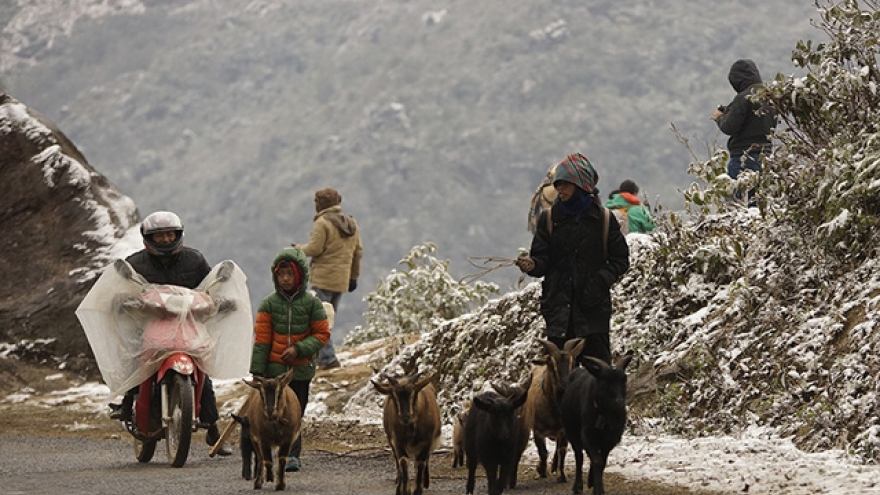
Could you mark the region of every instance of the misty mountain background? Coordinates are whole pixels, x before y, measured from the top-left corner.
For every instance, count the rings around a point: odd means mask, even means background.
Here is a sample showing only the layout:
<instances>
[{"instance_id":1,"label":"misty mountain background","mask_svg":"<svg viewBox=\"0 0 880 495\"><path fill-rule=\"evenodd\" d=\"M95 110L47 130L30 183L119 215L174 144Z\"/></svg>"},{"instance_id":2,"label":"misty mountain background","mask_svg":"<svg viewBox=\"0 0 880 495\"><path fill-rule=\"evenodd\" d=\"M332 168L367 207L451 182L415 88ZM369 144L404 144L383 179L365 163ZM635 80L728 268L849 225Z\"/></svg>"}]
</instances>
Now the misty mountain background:
<instances>
[{"instance_id":1,"label":"misty mountain background","mask_svg":"<svg viewBox=\"0 0 880 495\"><path fill-rule=\"evenodd\" d=\"M186 224L187 244L200 249L212 263L232 258L247 272L252 299L258 301L272 290L268 266L276 251L294 241L305 242L312 225L314 189L332 185L342 193L344 210L358 218L365 248L359 290L343 297L337 322L342 334L360 322L364 297L415 244L434 241L458 277L475 271L466 263L469 256L512 256L531 241L525 222L530 196L549 166L573 151L585 152L598 170L603 196L628 177L638 182L653 207L681 208L690 155L670 129L673 123L700 153L725 141L707 115L734 97L726 76L731 63L738 58L754 58L765 80L795 71L789 56L798 39L816 39L822 34L809 25L817 10L811 1L596 1L588 3L569 1L297 1L83 1L59 4L48 0L17 0L0 6L0 87L53 120L96 168L136 202L142 216L161 208L178 212ZM512 270L487 276L505 289L519 274Z\"/></svg>"}]
</instances>

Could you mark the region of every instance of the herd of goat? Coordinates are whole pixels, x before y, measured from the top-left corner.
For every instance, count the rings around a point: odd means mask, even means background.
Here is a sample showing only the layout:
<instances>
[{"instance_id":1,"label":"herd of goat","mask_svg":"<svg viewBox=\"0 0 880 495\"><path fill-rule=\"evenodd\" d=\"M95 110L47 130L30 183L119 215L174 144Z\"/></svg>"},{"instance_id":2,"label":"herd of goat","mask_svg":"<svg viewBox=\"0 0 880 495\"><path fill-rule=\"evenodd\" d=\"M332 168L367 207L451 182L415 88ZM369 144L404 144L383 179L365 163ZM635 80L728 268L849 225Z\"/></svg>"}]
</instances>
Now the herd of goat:
<instances>
[{"instance_id":1,"label":"herd of goat","mask_svg":"<svg viewBox=\"0 0 880 495\"><path fill-rule=\"evenodd\" d=\"M542 478L548 475L546 438L555 440L556 447L550 466L550 473L557 473L557 482L566 482L564 463L568 443L572 446L575 458L575 477L572 487L573 494L583 493L583 463L585 451L590 461L587 483L595 495L604 495L603 476L609 452L619 443L626 423L626 368L633 356L630 351L613 365L591 357L578 357L583 349L583 339L570 339L561 350L550 341L538 339L544 353L534 360L531 371L522 383L508 384L492 383L493 389L475 394L456 417L453 432L453 468L467 466L466 494L474 493L476 468L481 464L485 471L490 495L500 495L505 488L516 488L518 467L531 433L539 456L537 471ZM371 381L376 390L386 396L383 414L383 425L397 470L396 495L420 495L430 482L429 455L441 444L441 418L432 376L414 372L401 377L382 374ZM292 376L288 374L274 379L256 377L246 383L253 388L240 416L234 417L242 426L241 444L243 461L242 476L246 479L254 478L254 489L260 489L264 480L275 483L276 490L284 490L285 454L300 431L300 409L296 397L287 385ZM409 466L414 463L414 487L411 492ZM273 471L273 450L277 450L277 465ZM249 463L254 455L253 471Z\"/></svg>"}]
</instances>

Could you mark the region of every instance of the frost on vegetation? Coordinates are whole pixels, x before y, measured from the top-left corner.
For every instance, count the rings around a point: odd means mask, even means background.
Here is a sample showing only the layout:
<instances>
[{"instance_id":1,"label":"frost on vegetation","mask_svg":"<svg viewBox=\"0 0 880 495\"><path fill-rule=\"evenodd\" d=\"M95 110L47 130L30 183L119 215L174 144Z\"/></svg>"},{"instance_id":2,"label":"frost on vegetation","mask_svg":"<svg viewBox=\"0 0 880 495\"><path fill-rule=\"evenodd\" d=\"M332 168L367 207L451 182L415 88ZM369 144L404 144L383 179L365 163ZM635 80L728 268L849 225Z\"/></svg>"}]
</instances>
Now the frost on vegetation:
<instances>
[{"instance_id":1,"label":"frost on vegetation","mask_svg":"<svg viewBox=\"0 0 880 495\"><path fill-rule=\"evenodd\" d=\"M413 248L399 263L405 267L401 270L394 270L365 297L368 307L364 314L365 324L354 328L346 337L345 344L351 345L396 335L425 333L446 321L457 317L487 301L490 295L498 293L498 285L478 281L471 285L455 280L449 272L449 261L443 261L435 257L438 248L431 242Z\"/></svg>"},{"instance_id":2,"label":"frost on vegetation","mask_svg":"<svg viewBox=\"0 0 880 495\"><path fill-rule=\"evenodd\" d=\"M810 452L842 448L866 462L880 462L880 238L880 198L875 187L880 181L880 142L875 116L880 114L880 100L875 89L880 80L880 15L877 1L845 1L824 7L819 27L831 38L827 43L798 42L793 61L810 73L802 79L777 77L765 94L779 110L778 147L764 161L764 173L756 178L758 209L731 199L731 186L742 186L722 173L728 157L724 150L691 165L690 172L697 180L685 192L686 212L659 212L657 232L649 236L630 235L631 269L613 288L612 351L635 350L636 359L630 369L630 427L694 437L740 433L754 427L768 430ZM466 399L495 381L518 382L540 350L533 341L543 335L543 322L538 312L539 282L485 304L474 312L424 326L421 339L396 354L384 370L415 368L436 370L440 402L447 422ZM375 294L391 306L396 295L385 288ZM385 283L406 278L397 273Z\"/></svg>"}]
</instances>

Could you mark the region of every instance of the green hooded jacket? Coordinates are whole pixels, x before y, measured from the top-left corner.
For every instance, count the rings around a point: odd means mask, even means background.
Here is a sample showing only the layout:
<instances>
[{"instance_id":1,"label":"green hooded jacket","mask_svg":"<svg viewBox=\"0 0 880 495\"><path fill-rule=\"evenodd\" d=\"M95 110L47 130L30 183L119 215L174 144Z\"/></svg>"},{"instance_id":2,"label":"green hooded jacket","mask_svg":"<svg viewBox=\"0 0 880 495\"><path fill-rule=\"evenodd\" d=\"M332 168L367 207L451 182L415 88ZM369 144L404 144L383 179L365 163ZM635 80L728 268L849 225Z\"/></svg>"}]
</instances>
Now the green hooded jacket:
<instances>
[{"instance_id":1,"label":"green hooded jacket","mask_svg":"<svg viewBox=\"0 0 880 495\"><path fill-rule=\"evenodd\" d=\"M284 373L292 366L295 370L293 380L311 380L315 374L315 358L318 352L330 338L330 330L323 304L318 298L306 290L309 272L307 258L301 249L290 247L280 251L273 261L272 268L273 280L276 290L262 301L257 312L254 333L254 342L251 361L250 372L268 377L275 377ZM280 287L274 271L281 261L289 261L295 263L300 269L301 279L293 294L288 296ZM297 357L289 367L282 360L282 354L289 346L296 349Z\"/></svg>"}]
</instances>

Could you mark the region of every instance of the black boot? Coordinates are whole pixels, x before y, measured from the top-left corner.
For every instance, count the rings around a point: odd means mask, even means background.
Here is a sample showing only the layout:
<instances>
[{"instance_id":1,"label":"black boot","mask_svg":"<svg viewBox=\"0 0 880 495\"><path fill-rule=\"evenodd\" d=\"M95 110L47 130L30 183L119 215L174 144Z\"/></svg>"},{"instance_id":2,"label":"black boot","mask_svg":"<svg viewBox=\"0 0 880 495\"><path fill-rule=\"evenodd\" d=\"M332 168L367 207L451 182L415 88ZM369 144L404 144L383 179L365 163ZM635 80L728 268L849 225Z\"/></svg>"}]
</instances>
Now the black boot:
<instances>
[{"instance_id":1,"label":"black boot","mask_svg":"<svg viewBox=\"0 0 880 495\"><path fill-rule=\"evenodd\" d=\"M121 404L110 404L111 409L110 418L113 419L126 422L132 421L133 417L132 412L134 396L126 393Z\"/></svg>"},{"instance_id":2,"label":"black boot","mask_svg":"<svg viewBox=\"0 0 880 495\"><path fill-rule=\"evenodd\" d=\"M212 447L219 441L220 437L220 432L215 422L207 430L205 439L207 444ZM217 451L217 454L221 456L228 456L232 454L231 448L224 442Z\"/></svg>"}]
</instances>

